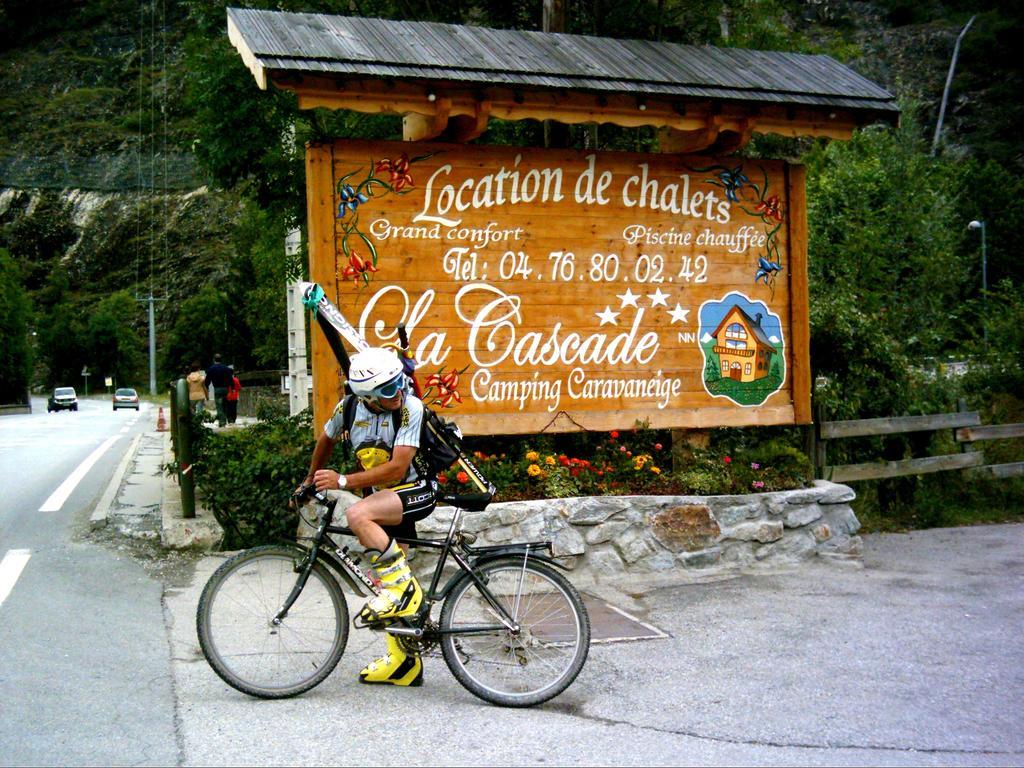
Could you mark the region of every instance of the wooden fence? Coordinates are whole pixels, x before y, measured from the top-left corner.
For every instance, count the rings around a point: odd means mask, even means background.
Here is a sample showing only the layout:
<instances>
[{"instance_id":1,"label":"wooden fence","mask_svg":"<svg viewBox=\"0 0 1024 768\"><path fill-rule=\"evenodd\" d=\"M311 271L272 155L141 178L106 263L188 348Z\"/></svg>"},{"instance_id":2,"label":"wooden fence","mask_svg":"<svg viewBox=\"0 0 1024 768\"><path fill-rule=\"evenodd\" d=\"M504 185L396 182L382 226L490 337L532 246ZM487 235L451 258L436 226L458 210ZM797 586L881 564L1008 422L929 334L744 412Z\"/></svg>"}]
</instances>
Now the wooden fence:
<instances>
[{"instance_id":1,"label":"wooden fence","mask_svg":"<svg viewBox=\"0 0 1024 768\"><path fill-rule=\"evenodd\" d=\"M808 450L813 462L816 477L839 482L871 480L962 469L999 478L1024 475L1024 461L999 464L986 464L983 451L973 448L973 444L981 441L1007 439L1024 437L1024 423L997 425L981 425L979 413L970 411L926 415L839 421L824 421L822 411L817 407L815 423L810 431ZM960 453L890 461L870 462L857 464L829 465L827 458L827 443L839 439L927 431L935 432L945 429L954 429L954 438L960 446Z\"/></svg>"}]
</instances>

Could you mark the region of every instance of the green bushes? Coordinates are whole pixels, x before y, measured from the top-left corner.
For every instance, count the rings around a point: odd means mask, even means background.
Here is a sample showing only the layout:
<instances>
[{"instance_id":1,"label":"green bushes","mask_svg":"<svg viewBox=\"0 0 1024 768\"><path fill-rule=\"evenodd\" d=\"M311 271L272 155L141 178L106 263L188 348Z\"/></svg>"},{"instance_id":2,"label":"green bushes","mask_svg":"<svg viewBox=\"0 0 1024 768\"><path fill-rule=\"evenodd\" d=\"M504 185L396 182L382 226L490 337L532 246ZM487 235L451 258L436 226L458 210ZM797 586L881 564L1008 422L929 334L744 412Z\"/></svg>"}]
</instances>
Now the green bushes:
<instances>
[{"instance_id":1,"label":"green bushes","mask_svg":"<svg viewBox=\"0 0 1024 768\"><path fill-rule=\"evenodd\" d=\"M295 512L286 508L289 497L308 470L313 447L310 412L308 410L295 417L272 416L248 428L215 431L206 426L201 416L193 416L194 436L193 446L195 478L205 504L212 512L225 531L223 548L231 550L282 540L293 540L298 520Z\"/></svg>"}]
</instances>

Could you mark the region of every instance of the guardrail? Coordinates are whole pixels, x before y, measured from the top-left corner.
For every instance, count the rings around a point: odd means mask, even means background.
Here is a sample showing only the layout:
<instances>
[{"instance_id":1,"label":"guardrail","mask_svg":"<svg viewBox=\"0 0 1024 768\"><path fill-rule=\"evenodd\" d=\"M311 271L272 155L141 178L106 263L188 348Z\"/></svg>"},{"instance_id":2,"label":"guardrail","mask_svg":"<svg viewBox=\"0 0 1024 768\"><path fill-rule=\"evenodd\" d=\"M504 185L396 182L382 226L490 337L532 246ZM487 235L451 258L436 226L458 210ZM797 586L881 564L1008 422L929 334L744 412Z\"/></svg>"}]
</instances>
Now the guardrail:
<instances>
[{"instance_id":1,"label":"guardrail","mask_svg":"<svg viewBox=\"0 0 1024 768\"><path fill-rule=\"evenodd\" d=\"M1024 462L986 465L982 450L967 450L967 446L976 442L1024 437L1024 424L982 425L979 414L972 411L911 416L838 421L825 421L820 407L815 409L815 422L808 447L817 478L840 482L880 479L961 469L1000 478L1024 475ZM838 465L829 465L827 459L827 443L838 439L896 434L923 431L939 431L945 429L954 429L954 438L961 448L959 453L891 461Z\"/></svg>"}]
</instances>

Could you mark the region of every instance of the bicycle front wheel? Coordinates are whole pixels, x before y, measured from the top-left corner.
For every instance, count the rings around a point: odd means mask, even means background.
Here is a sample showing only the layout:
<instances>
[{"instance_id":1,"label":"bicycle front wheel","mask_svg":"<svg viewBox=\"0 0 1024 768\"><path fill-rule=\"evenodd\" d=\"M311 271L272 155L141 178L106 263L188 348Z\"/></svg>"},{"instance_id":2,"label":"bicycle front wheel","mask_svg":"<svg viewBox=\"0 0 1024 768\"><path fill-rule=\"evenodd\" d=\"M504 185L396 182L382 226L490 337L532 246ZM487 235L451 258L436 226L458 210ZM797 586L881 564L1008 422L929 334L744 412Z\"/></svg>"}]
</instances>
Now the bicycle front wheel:
<instances>
[{"instance_id":1,"label":"bicycle front wheel","mask_svg":"<svg viewBox=\"0 0 1024 768\"><path fill-rule=\"evenodd\" d=\"M323 681L335 667L343 654L348 637L348 609L339 584L321 562L316 563L302 592L278 625L272 621L298 580L296 568L307 554L301 548L271 545L247 550L229 559L215 571L202 592L197 611L197 630L201 649L213 669L225 682L242 692L262 698L284 698L304 692Z\"/></svg>"},{"instance_id":2,"label":"bicycle front wheel","mask_svg":"<svg viewBox=\"0 0 1024 768\"><path fill-rule=\"evenodd\" d=\"M468 575L456 583L444 604L440 619L442 634L442 648L445 661L458 681L472 693L491 703L514 707L532 706L558 695L574 681L584 665L589 650L590 634L589 618L580 596L568 580L552 567L541 562L510 557L483 564L475 572L495 600L499 602L521 628L517 634L502 625L500 614Z\"/></svg>"}]
</instances>

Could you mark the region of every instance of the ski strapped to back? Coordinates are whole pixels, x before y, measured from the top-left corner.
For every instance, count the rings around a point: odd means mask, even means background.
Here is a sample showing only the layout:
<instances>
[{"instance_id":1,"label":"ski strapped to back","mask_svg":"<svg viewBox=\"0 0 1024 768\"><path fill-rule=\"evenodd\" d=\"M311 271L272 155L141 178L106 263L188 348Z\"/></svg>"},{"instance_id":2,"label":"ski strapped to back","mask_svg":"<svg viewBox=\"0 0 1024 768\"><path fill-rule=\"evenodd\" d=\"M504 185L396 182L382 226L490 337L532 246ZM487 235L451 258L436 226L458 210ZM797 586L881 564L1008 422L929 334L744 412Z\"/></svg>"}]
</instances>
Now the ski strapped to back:
<instances>
[{"instance_id":1,"label":"ski strapped to back","mask_svg":"<svg viewBox=\"0 0 1024 768\"><path fill-rule=\"evenodd\" d=\"M324 333L326 339L347 377L349 372L349 356L342 343L343 338L357 351L365 350L370 346L359 333L334 305L327 299L322 287L315 283L299 282L298 287L301 292L303 305L311 311Z\"/></svg>"}]
</instances>

